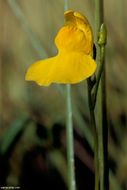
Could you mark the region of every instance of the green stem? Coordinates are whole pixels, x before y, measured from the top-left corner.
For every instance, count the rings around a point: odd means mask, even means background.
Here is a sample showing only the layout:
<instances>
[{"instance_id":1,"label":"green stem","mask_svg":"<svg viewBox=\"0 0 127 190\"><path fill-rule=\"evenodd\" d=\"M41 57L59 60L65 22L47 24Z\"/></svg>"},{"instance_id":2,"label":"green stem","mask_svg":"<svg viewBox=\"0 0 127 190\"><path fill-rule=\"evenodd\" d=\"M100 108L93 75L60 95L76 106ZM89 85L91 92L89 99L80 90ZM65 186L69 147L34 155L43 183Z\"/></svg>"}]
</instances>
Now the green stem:
<instances>
[{"instance_id":1,"label":"green stem","mask_svg":"<svg viewBox=\"0 0 127 190\"><path fill-rule=\"evenodd\" d=\"M98 39L98 35L100 28L101 24L103 23L104 17L103 4L103 0L95 0L95 30L96 34L95 34L97 38L96 41L97 43Z\"/></svg>"},{"instance_id":2,"label":"green stem","mask_svg":"<svg viewBox=\"0 0 127 190\"><path fill-rule=\"evenodd\" d=\"M69 84L66 85L67 95L67 122L66 126L67 142L67 153L68 169L68 189L71 190L76 190L76 185L75 174L74 157L74 147L73 130L72 113L71 91L71 85ZM68 8L68 0L64 0L64 10L65 12Z\"/></svg>"},{"instance_id":3,"label":"green stem","mask_svg":"<svg viewBox=\"0 0 127 190\"><path fill-rule=\"evenodd\" d=\"M99 190L99 172L98 157L98 136L97 131L95 118L94 111L94 107L92 97L91 91L93 86L92 83L91 78L88 78L87 82L88 88L88 100L90 112L91 125L93 130L94 142L94 158L95 174L95 190Z\"/></svg>"},{"instance_id":4,"label":"green stem","mask_svg":"<svg viewBox=\"0 0 127 190\"><path fill-rule=\"evenodd\" d=\"M98 48L100 49L100 55L101 57L99 61L100 61L98 71L97 69L96 80L96 84L94 85L92 95L94 99L93 101L94 103L94 108L96 104L96 102L97 94L99 86L100 81L104 67L104 62L103 62L105 54L105 47L100 48L102 49Z\"/></svg>"},{"instance_id":5,"label":"green stem","mask_svg":"<svg viewBox=\"0 0 127 190\"><path fill-rule=\"evenodd\" d=\"M64 11L67 11L68 9L68 0L64 0Z\"/></svg>"},{"instance_id":6,"label":"green stem","mask_svg":"<svg viewBox=\"0 0 127 190\"><path fill-rule=\"evenodd\" d=\"M75 174L74 159L74 148L73 131L72 114L71 96L71 87L68 83L66 87L67 93L67 123L66 127L67 139L67 152L68 168L68 180L69 190L76 190Z\"/></svg>"},{"instance_id":7,"label":"green stem","mask_svg":"<svg viewBox=\"0 0 127 190\"><path fill-rule=\"evenodd\" d=\"M107 113L106 98L106 76L105 65L104 63L104 68L102 74L101 91L102 89L102 114L103 112L102 117L102 136L103 150L102 155L103 153L103 170L104 168L103 175L103 184L104 190L108 190L109 188L109 181L108 177L109 173L108 158L108 128Z\"/></svg>"},{"instance_id":8,"label":"green stem","mask_svg":"<svg viewBox=\"0 0 127 190\"><path fill-rule=\"evenodd\" d=\"M108 147L108 132L107 119L106 100L106 94L105 75L105 55L106 35L106 30L104 24L103 25L104 19L103 0L96 0L95 3L95 15L96 33L96 37L97 57L97 61L98 65L97 76L96 75L97 81L94 90L93 95L94 93L94 105L95 107L97 92L98 92L97 106L98 120L98 133L99 151L99 163L100 183L100 190L107 190L109 189L108 174Z\"/></svg>"}]
</instances>

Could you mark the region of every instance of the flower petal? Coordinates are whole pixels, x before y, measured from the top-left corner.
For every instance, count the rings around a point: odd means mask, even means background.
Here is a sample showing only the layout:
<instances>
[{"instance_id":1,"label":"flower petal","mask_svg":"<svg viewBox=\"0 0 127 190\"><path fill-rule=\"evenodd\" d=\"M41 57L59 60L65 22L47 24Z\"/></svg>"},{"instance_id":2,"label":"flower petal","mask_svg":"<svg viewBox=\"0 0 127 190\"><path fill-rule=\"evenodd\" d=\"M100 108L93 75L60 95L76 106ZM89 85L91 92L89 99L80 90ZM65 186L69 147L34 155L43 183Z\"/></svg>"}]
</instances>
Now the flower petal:
<instances>
[{"instance_id":1,"label":"flower petal","mask_svg":"<svg viewBox=\"0 0 127 190\"><path fill-rule=\"evenodd\" d=\"M50 58L38 61L33 64L28 68L25 78L25 80L31 81L35 81L38 85L42 85L47 86L51 83L50 78L53 67L56 61L55 62L56 58L54 57L52 57Z\"/></svg>"},{"instance_id":2,"label":"flower petal","mask_svg":"<svg viewBox=\"0 0 127 190\"><path fill-rule=\"evenodd\" d=\"M87 78L93 74L95 72L96 68L96 64L94 60L88 55L83 54L85 53L79 52L71 52L64 54L65 53L60 53L56 56L52 58L37 62L30 67L26 75L26 80L31 80L35 81L40 85L48 86L49 85L52 83L72 84L78 83L79 82Z\"/></svg>"},{"instance_id":3,"label":"flower petal","mask_svg":"<svg viewBox=\"0 0 127 190\"><path fill-rule=\"evenodd\" d=\"M52 77L52 81L56 83L71 84L79 83L80 82L85 79L89 77L95 72L96 68L96 64L92 57L81 52L71 52L64 54L62 53L58 54L57 59L57 63L54 65L56 66L54 70L53 76Z\"/></svg>"}]
</instances>

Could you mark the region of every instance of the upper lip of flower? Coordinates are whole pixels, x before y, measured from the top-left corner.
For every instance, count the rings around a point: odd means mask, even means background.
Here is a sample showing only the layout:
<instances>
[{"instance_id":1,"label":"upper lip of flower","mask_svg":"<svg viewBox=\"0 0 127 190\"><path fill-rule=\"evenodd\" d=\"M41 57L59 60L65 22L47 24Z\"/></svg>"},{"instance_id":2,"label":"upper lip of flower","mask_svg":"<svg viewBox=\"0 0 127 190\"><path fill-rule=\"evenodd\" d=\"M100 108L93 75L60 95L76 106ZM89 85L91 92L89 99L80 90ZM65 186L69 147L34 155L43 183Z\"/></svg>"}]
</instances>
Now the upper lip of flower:
<instances>
[{"instance_id":1,"label":"upper lip of flower","mask_svg":"<svg viewBox=\"0 0 127 190\"><path fill-rule=\"evenodd\" d=\"M88 52L87 53L87 54L91 54L93 47L93 36L92 29L86 17L78 12L76 12L72 10L69 10L64 13L65 21L65 25L73 26L79 30L84 33L84 37L87 39L87 43L89 47L90 47Z\"/></svg>"},{"instance_id":2,"label":"upper lip of flower","mask_svg":"<svg viewBox=\"0 0 127 190\"><path fill-rule=\"evenodd\" d=\"M86 17L77 12L76 12L72 10L67 10L66 12L65 10L64 16L66 21L71 21L72 17L73 19L77 17L78 18L84 21L85 19L86 21Z\"/></svg>"}]
</instances>

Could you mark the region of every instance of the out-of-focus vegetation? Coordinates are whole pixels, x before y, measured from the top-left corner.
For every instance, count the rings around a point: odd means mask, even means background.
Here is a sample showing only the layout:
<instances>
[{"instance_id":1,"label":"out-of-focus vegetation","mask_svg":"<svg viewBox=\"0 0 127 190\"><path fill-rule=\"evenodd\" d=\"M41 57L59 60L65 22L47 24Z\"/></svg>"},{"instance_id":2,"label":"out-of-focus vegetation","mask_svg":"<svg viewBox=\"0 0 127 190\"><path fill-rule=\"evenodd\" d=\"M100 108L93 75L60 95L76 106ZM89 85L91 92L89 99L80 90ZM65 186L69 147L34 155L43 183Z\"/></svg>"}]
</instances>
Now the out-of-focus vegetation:
<instances>
[{"instance_id":1,"label":"out-of-focus vegetation","mask_svg":"<svg viewBox=\"0 0 127 190\"><path fill-rule=\"evenodd\" d=\"M64 86L53 85L49 87L40 87L33 83L26 82L24 78L27 67L38 59L51 56L56 53L56 48L54 44L54 38L58 30L62 25L64 21L63 13L64 11L64 0L31 0L27 1L23 0L0 0L0 58L1 66L0 95L1 93L0 106L1 117L0 126L0 186L20 186L24 189L34 189L41 187L45 189L66 189L67 177L66 163L65 132L65 101ZM110 187L114 190L122 190L127 189L127 83L127 40L126 36L127 32L127 25L126 20L127 14L126 10L127 4L127 0L107 0L104 5L105 9L105 21L108 32L108 39L106 52L107 86L107 103L109 122L109 152L110 174ZM79 190L86 189L93 189L94 178L93 159L93 154L91 146L93 141L89 124L89 112L87 98L86 82L76 85L72 85L73 100L75 103L73 108L74 118L75 140L76 177ZM84 0L69 0L69 8L81 12L87 16L94 30L94 1Z\"/></svg>"}]
</instances>

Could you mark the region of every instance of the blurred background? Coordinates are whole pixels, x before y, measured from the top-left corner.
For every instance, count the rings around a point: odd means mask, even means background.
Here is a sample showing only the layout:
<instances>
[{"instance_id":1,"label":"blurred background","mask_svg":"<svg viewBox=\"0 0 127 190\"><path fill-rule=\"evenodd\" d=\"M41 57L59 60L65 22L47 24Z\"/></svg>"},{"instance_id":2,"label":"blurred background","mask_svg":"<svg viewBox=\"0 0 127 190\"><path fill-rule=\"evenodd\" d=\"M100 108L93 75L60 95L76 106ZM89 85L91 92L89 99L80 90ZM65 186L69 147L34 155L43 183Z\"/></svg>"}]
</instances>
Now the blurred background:
<instances>
[{"instance_id":1,"label":"blurred background","mask_svg":"<svg viewBox=\"0 0 127 190\"><path fill-rule=\"evenodd\" d=\"M0 186L19 186L25 190L37 189L38 188L47 190L52 188L54 189L67 190L67 184L66 147L66 138L65 127L66 117L65 94L65 85L52 85L49 87L41 87L32 82L26 82L24 78L27 68L35 61L44 58L52 56L56 54L56 48L54 44L54 39L57 32L64 22L63 12L64 12L64 0L0 0L0 78L1 76L0 85L0 151ZM109 122L109 153L110 175L110 190L127 190L127 77L127 21L126 23L127 13L126 9L127 5L127 0L107 0L104 2L105 14L105 22L107 26L108 34L108 39L106 53L107 91L107 102ZM76 85L72 85L73 113L74 122L75 152L76 177L78 190L86 189L93 190L94 186L93 146L93 140L91 130L89 123L89 111L87 97L87 90L86 81ZM95 6L94 1L84 0L69 0L69 8L80 12L86 15L94 30L95 24L94 20L95 16L94 10Z\"/></svg>"}]
</instances>

